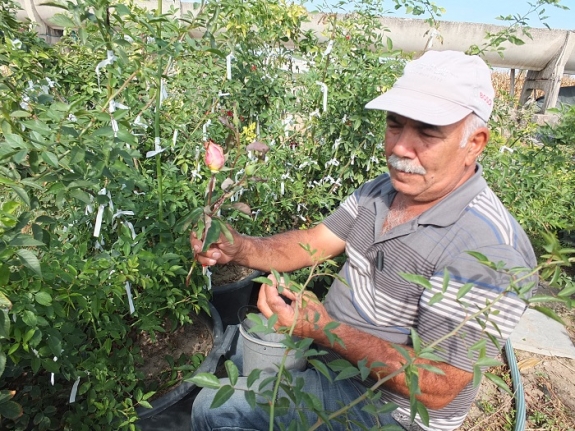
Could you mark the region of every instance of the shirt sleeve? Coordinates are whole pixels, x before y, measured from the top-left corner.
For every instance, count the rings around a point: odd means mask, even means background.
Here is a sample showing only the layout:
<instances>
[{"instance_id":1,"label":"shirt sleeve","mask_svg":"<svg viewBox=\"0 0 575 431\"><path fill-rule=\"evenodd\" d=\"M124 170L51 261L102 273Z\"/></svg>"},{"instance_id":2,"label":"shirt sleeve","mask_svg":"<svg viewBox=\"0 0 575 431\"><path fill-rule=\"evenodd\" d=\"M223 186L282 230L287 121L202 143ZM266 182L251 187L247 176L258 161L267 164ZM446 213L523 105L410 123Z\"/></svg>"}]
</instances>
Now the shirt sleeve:
<instances>
[{"instance_id":1,"label":"shirt sleeve","mask_svg":"<svg viewBox=\"0 0 575 431\"><path fill-rule=\"evenodd\" d=\"M521 288L532 289L524 296L528 296L536 289L537 275L529 273L529 266L518 252L510 247L498 246L485 250L477 250L482 254L494 256L504 254L506 257L505 270L496 270L488 267L468 253L462 253L454 259L444 268L435 272L430 278L431 288L424 291L419 302L420 313L417 330L423 344L427 345L444 338L436 347L435 353L452 365L471 372L476 361L483 350L488 357L496 357L518 322L526 308L526 302L517 293Z\"/></svg>"}]
</instances>

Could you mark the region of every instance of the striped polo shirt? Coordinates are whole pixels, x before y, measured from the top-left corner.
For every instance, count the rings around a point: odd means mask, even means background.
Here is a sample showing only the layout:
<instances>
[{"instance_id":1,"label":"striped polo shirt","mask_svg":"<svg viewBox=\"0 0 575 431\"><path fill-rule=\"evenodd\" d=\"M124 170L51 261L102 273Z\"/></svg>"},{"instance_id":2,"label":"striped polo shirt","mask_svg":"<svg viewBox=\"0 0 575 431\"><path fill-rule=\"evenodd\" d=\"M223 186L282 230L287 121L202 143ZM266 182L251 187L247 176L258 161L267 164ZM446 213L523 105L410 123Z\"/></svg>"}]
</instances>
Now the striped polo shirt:
<instances>
[{"instance_id":1,"label":"striped polo shirt","mask_svg":"<svg viewBox=\"0 0 575 431\"><path fill-rule=\"evenodd\" d=\"M487 185L478 164L474 176L435 205L414 219L383 233L383 225L395 193L387 173L363 185L344 201L336 211L324 220L324 224L346 243L347 260L339 274L348 284L335 279L325 300L327 310L333 318L393 343L411 345L410 330L415 329L423 344L428 344L449 333L470 315L498 297L510 284L509 274L488 268L467 252L477 251L494 262L505 262L505 268L534 268L537 260L526 234ZM477 341L486 340L487 356L496 357L526 308L524 302L512 293L507 293L497 300L488 319L468 320L458 334L440 343L435 353L451 365L472 372L477 353L469 350ZM447 407L436 410L429 409L430 427L425 427L416 419L425 430L453 430L462 423L478 390L471 382ZM399 404L398 413L409 416L409 403L407 399L383 389L383 399ZM415 274L428 278L433 289L428 290L401 277L400 273ZM459 290L469 282L474 285L461 299L457 298ZM536 285L536 276L521 281L521 286ZM443 292L443 299L430 305L430 300L437 294ZM499 347L493 345L490 335L499 341Z\"/></svg>"}]
</instances>

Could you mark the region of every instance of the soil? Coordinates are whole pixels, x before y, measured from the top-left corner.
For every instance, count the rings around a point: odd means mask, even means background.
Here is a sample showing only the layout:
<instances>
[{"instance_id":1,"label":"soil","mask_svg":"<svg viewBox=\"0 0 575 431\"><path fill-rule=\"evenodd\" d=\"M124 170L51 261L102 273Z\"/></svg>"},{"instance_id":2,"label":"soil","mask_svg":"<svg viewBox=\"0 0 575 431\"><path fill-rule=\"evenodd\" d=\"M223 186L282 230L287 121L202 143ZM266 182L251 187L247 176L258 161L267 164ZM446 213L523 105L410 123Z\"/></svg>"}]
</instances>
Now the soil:
<instances>
[{"instance_id":1,"label":"soil","mask_svg":"<svg viewBox=\"0 0 575 431\"><path fill-rule=\"evenodd\" d=\"M212 273L212 287L216 288L219 286L223 286L242 279L250 275L253 271L252 269L242 266L234 264L229 264L225 265L209 267Z\"/></svg>"},{"instance_id":2,"label":"soil","mask_svg":"<svg viewBox=\"0 0 575 431\"><path fill-rule=\"evenodd\" d=\"M152 338L148 332L141 333L136 342L140 345L141 353L144 363L139 369L145 376L150 388L158 388L152 400L157 399L169 390L178 386L193 370L179 370L173 373L171 365L166 358L171 357L176 364L194 365L198 366L212 348L213 342L211 331L205 322L199 318L195 318L193 323L182 326L174 331L171 330L172 324L168 321L164 322L165 332L156 332Z\"/></svg>"},{"instance_id":3,"label":"soil","mask_svg":"<svg viewBox=\"0 0 575 431\"><path fill-rule=\"evenodd\" d=\"M152 399L156 399L178 385L178 384L192 372L177 371L175 376L172 371L172 367L166 358L171 357L176 364L198 364L208 354L213 345L211 332L205 322L200 319L195 319L193 324L183 326L174 331L171 329L173 325L168 321L164 322L163 327L166 332L156 332L153 337L148 333L141 333L136 342L140 345L141 354L145 364L138 370L143 372L151 388L159 387ZM211 267L212 275L212 286L216 288L239 280L252 273L251 269L233 264ZM203 356L193 356L198 354ZM177 384L172 384L175 380Z\"/></svg>"},{"instance_id":4,"label":"soil","mask_svg":"<svg viewBox=\"0 0 575 431\"><path fill-rule=\"evenodd\" d=\"M575 359L540 355L515 349L515 353L522 380L525 398L527 422L524 430L575 431ZM480 386L480 391L467 419L458 430L465 431L489 431L512 430L515 423L515 407L513 398L485 378ZM552 306L553 310L566 322L566 329L571 339L575 344L575 309L568 309L562 304ZM511 384L510 375L508 366L502 366L490 371L505 379L506 383Z\"/></svg>"}]
</instances>

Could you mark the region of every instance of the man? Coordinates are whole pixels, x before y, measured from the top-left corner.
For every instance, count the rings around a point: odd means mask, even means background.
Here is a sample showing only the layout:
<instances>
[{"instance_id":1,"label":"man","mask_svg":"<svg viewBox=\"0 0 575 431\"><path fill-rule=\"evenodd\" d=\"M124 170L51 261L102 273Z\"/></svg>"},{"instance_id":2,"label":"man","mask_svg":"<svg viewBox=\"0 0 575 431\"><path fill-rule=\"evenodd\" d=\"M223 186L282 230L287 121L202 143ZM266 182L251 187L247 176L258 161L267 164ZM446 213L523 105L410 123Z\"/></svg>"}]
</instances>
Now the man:
<instances>
[{"instance_id":1,"label":"man","mask_svg":"<svg viewBox=\"0 0 575 431\"><path fill-rule=\"evenodd\" d=\"M501 294L510 284L509 274L489 268L467 252L476 250L494 262L504 261L506 268L532 268L537 264L532 248L524 232L485 183L477 159L488 142L489 131L486 125L492 110L494 93L488 67L480 58L452 51L430 52L407 64L403 75L390 90L367 104L366 108L387 111L385 149L389 172L363 185L322 223L308 230L288 232L267 238L253 238L234 233L233 245L224 241L197 255L199 262L209 265L233 262L264 271L275 270L285 272L312 265L312 257L297 244L307 244L321 256L335 256L345 252L347 260L340 274L347 284L335 279L324 302L308 301L297 322L295 335L310 337L330 352L330 357L343 357L354 364L366 358L368 363L385 363L371 372L371 379L393 374L406 360L391 344L399 344L412 353L410 332L415 329L423 345L445 338L435 352L443 361L419 359L415 362L441 369L441 374L419 369L419 400L427 407L431 421L427 428L418 417L415 424L409 424L409 392L404 374L399 374L386 382L381 390L381 403L393 402L400 406L395 412L374 417L361 411L362 404L348 412L354 419L368 427L399 423L405 429L453 430L462 423L477 392L472 383L476 355L470 359L469 348L484 339L487 356L496 356L499 350L489 339L494 336L501 344L508 337L524 311L524 302L513 293ZM240 392L219 409L209 410L211 393L204 390L194 404L192 418L195 429L267 429L266 413L259 410L251 410ZM307 390L321 398L326 410L334 410L356 398L375 381L363 382L353 379L331 383L312 367L303 372ZM258 308L267 317L276 313L279 326L292 326L295 303L287 304L274 286L262 285L258 300ZM333 320L340 324L333 332L344 342L331 346L322 329ZM469 316L492 301L497 301L486 320L479 322ZM406 281L400 273L421 275L431 283L431 289ZM466 307L458 301L457 294L468 282L474 287L463 297ZM277 424L298 420L294 413L276 419ZM192 247L198 253L201 242L191 236ZM536 284L533 276L524 278L520 285ZM437 294L443 295L441 301L430 300ZM294 300L294 295L284 290L283 294ZM457 336L445 337L458 328Z\"/></svg>"}]
</instances>

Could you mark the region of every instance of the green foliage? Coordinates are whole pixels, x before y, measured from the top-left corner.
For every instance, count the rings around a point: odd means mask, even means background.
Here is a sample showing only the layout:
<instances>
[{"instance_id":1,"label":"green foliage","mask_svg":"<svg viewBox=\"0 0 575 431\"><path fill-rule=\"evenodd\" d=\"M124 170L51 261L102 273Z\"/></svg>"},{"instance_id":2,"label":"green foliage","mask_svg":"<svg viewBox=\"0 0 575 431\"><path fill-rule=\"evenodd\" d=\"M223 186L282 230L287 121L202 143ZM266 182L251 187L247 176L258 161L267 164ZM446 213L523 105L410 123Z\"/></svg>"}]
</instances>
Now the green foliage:
<instances>
[{"instance_id":1,"label":"green foliage","mask_svg":"<svg viewBox=\"0 0 575 431\"><path fill-rule=\"evenodd\" d=\"M538 130L532 120L532 111L526 110L509 111L508 104L499 102L494 112L491 142L482 157L485 178L494 191L528 234L537 249L547 240L544 236L546 232L556 233L561 230L572 230L575 225L574 210L575 195L572 185L575 178L574 150L570 137L573 130L573 115L568 112L557 126L545 125Z\"/></svg>"}]
</instances>

